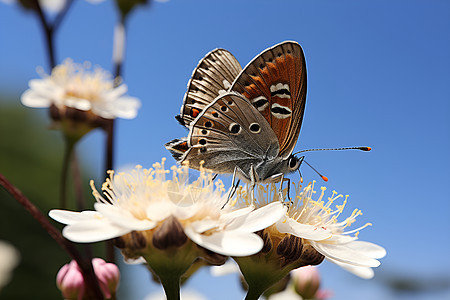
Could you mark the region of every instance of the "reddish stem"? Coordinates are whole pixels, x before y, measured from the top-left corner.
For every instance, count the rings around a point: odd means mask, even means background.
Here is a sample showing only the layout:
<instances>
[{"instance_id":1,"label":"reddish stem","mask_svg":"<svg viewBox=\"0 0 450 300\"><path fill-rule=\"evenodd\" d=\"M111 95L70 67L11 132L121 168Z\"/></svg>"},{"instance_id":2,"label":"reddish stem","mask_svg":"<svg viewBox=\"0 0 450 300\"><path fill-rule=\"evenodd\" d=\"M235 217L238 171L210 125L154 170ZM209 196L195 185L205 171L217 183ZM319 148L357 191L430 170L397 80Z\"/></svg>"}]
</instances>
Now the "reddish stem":
<instances>
[{"instance_id":1,"label":"reddish stem","mask_svg":"<svg viewBox=\"0 0 450 300\"><path fill-rule=\"evenodd\" d=\"M87 289L92 295L93 299L104 299L103 295L101 291L90 260L83 258L73 244L63 237L59 230L57 230L34 204L16 187L11 183L0 172L0 185L30 213L48 233L69 255L72 259L76 260L82 272L86 285Z\"/></svg>"}]
</instances>

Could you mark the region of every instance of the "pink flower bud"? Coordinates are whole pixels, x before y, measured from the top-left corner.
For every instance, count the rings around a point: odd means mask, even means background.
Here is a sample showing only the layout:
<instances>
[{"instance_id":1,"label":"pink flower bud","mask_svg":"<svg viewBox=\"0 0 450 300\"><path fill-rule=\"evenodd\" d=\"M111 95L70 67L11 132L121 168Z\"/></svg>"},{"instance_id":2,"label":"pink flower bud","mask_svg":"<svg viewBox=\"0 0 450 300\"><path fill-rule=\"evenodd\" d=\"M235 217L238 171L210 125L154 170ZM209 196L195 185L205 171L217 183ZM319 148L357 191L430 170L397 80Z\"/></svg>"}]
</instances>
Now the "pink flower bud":
<instances>
[{"instance_id":1,"label":"pink flower bud","mask_svg":"<svg viewBox=\"0 0 450 300\"><path fill-rule=\"evenodd\" d=\"M92 261L93 267L98 280L102 291L104 295L107 299L111 298L112 294L115 294L119 283L120 277L120 273L119 269L115 264L111 263L107 263L102 259L98 258L94 258Z\"/></svg>"},{"instance_id":2,"label":"pink flower bud","mask_svg":"<svg viewBox=\"0 0 450 300\"><path fill-rule=\"evenodd\" d=\"M64 265L59 271L57 275L57 286L61 291L64 298L70 300L80 300L85 299L85 285L83 276L81 271L75 260L73 260L68 264ZM110 299L117 289L120 277L120 273L118 268L115 264L107 263L102 259L98 258L94 258L92 262L95 274L98 280L100 288L106 299Z\"/></svg>"},{"instance_id":3,"label":"pink flower bud","mask_svg":"<svg viewBox=\"0 0 450 300\"><path fill-rule=\"evenodd\" d=\"M61 290L62 294L65 299L74 300L82 300L85 292L85 286L83 277L81 271L78 266L75 260L73 260L68 264L64 265L59 271L57 275L57 280L56 278L58 288Z\"/></svg>"},{"instance_id":4,"label":"pink flower bud","mask_svg":"<svg viewBox=\"0 0 450 300\"><path fill-rule=\"evenodd\" d=\"M291 274L292 281L294 285L296 292L300 295L305 299L309 299L314 298L320 286L320 276L318 271L316 267L310 266L304 266L306 267L301 267L292 271Z\"/></svg>"}]
</instances>

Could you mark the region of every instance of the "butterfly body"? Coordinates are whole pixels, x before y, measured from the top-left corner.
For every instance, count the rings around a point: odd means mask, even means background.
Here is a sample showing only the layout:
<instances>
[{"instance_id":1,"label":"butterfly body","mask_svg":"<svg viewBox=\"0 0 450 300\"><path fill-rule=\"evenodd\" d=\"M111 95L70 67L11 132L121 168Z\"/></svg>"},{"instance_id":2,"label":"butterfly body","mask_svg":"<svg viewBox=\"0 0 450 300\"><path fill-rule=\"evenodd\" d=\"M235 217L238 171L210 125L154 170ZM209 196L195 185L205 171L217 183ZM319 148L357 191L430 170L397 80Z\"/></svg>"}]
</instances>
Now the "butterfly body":
<instances>
[{"instance_id":1,"label":"butterfly body","mask_svg":"<svg viewBox=\"0 0 450 300\"><path fill-rule=\"evenodd\" d=\"M220 86L203 85L205 91L214 91L218 94L213 100L209 95L207 100L200 101L185 97L179 118L189 129L189 137L168 142L166 146L179 162L189 162L189 167L198 169L202 166L217 173L234 173L244 181L269 182L281 180L282 175L298 170L302 160L292 155L300 131L306 100L306 65L302 49L298 43L287 41L265 50L248 64L234 79L227 92L219 90ZM208 77L201 76L201 81L218 82ZM222 72L228 76L223 82L231 80L232 72ZM223 62L216 69L226 69L228 64ZM188 91L186 95L194 95L188 84ZM223 79L223 75L215 75L216 78ZM201 71L194 69L194 76ZM232 69L237 70L234 62ZM199 66L205 63L201 61Z\"/></svg>"}]
</instances>

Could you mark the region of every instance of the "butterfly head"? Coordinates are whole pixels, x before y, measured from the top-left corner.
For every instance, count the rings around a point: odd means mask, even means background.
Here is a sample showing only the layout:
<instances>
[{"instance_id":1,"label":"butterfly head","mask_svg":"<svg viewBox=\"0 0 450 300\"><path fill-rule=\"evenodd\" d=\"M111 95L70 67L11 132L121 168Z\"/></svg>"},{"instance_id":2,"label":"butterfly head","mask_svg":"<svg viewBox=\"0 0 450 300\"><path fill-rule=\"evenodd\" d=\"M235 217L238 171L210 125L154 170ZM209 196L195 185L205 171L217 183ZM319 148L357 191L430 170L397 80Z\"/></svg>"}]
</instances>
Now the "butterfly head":
<instances>
[{"instance_id":1,"label":"butterfly head","mask_svg":"<svg viewBox=\"0 0 450 300\"><path fill-rule=\"evenodd\" d=\"M288 173L293 172L299 169L304 159L304 156L298 157L294 155L291 154L287 160L287 163Z\"/></svg>"}]
</instances>

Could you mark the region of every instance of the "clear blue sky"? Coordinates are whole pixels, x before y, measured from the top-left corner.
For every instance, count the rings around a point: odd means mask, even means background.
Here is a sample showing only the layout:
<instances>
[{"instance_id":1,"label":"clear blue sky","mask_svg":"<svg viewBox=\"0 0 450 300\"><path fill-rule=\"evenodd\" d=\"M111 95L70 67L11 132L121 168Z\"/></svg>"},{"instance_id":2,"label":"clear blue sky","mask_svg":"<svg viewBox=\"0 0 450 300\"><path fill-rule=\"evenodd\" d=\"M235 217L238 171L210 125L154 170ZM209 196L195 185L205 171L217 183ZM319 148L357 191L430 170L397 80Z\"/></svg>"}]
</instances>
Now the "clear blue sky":
<instances>
[{"instance_id":1,"label":"clear blue sky","mask_svg":"<svg viewBox=\"0 0 450 300\"><path fill-rule=\"evenodd\" d=\"M383 283L388 276L404 276L427 280L444 276L449 281L450 223L449 170L450 162L450 2L446 0L371 1L359 0L299 1L234 0L222 1L201 0L193 1L171 0L165 3L153 3L134 12L129 19L124 78L129 87L129 95L138 97L144 102L137 119L118 121L116 166L140 164L147 167L168 154L163 145L166 141L187 134L173 117L179 110L188 80L199 59L210 50L220 47L230 50L244 66L262 50L284 40L295 40L301 44L305 52L308 72L308 92L305 116L296 149L361 145L371 145L373 152L325 152L307 154L307 160L330 178L327 189L350 195L347 213L356 207L363 211L359 224L372 222L373 226L362 231L359 238L383 245L389 251L373 281L363 281L327 262L321 265L324 288L334 290L336 299L437 299L450 296L450 290L429 291L412 295L393 294ZM28 80L37 77L36 66L47 66L42 34L35 16L12 5L0 4L0 91L18 97L27 87ZM57 53L59 63L68 56L79 62L87 60L111 71L112 33L117 16L111 0L96 5L77 0L57 35ZM229 290L238 290L237 278L231 276L221 279L212 279L203 271L189 284L211 299L227 299ZM103 135L94 133L83 141L87 159L101 169ZM132 284L139 284L139 299L155 286L144 286L149 276L144 273ZM306 166L302 171L307 180L319 179ZM229 296L238 299L241 293Z\"/></svg>"}]
</instances>

